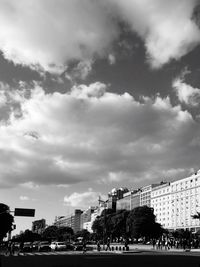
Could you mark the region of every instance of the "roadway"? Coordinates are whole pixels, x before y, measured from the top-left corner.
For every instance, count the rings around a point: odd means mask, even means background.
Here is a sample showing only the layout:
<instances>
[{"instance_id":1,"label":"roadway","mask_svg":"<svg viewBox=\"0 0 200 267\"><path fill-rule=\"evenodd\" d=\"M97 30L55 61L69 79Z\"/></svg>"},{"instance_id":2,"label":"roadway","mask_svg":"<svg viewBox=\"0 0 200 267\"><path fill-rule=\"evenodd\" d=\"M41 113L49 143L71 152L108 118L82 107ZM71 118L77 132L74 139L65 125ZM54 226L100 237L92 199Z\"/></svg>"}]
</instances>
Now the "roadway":
<instances>
[{"instance_id":1,"label":"roadway","mask_svg":"<svg viewBox=\"0 0 200 267\"><path fill-rule=\"evenodd\" d=\"M0 267L68 267L105 267L109 266L122 267L138 267L178 267L176 266L185 267L200 267L200 252L169 251L163 251L143 250L138 248L127 252L120 251L108 252L103 251L99 252L95 251L90 251L85 253L76 251L74 252L65 251L59 252L49 252L23 253L19 255L13 256L1 256Z\"/></svg>"}]
</instances>

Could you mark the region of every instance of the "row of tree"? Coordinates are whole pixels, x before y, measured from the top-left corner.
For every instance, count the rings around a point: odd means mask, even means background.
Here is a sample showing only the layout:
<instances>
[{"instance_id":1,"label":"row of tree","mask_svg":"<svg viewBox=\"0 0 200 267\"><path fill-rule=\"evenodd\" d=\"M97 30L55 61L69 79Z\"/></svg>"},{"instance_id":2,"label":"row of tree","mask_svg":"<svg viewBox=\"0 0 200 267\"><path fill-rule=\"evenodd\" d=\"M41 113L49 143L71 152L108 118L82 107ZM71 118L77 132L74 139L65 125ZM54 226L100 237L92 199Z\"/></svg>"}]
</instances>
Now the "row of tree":
<instances>
[{"instance_id":1,"label":"row of tree","mask_svg":"<svg viewBox=\"0 0 200 267\"><path fill-rule=\"evenodd\" d=\"M14 242L15 241L24 242L30 241L30 242L42 240L53 241L51 240L66 241L70 240L74 237L74 233L72 228L68 227L63 227L49 226L41 234L35 233L28 229L18 235L13 237Z\"/></svg>"},{"instance_id":2,"label":"row of tree","mask_svg":"<svg viewBox=\"0 0 200 267\"><path fill-rule=\"evenodd\" d=\"M73 240L80 236L88 240L106 240L108 237L113 239L128 238L135 239L144 238L147 240L161 236L166 230L162 228L160 224L156 222L156 218L154 214L153 209L147 206L140 206L142 207L137 207L130 211L124 210L113 212L113 210L106 209L102 212L101 216L98 216L94 222L92 228L94 233L90 234L87 230L82 230L76 233L74 233L72 228L68 227L62 227L50 226L46 228L42 234L36 234L29 230L27 230L19 235L15 237L15 240L24 242L26 241L47 240L51 241L52 240L64 241ZM4 238L9 231L12 231L13 227L14 217L10 214L10 210L8 206L0 202L0 241ZM186 231L177 231L172 234L176 237L185 237L191 234ZM195 218L200 218L200 214L196 214Z\"/></svg>"},{"instance_id":3,"label":"row of tree","mask_svg":"<svg viewBox=\"0 0 200 267\"><path fill-rule=\"evenodd\" d=\"M104 210L101 215L94 221L92 228L96 235L98 239L101 239L110 237L113 239L122 237L127 238L138 239L142 237L148 240L152 238L158 238L164 231L160 224L156 222L156 218L154 214L153 209L147 206L140 206L142 207L137 207L130 211L124 210L114 212L111 210Z\"/></svg>"}]
</instances>

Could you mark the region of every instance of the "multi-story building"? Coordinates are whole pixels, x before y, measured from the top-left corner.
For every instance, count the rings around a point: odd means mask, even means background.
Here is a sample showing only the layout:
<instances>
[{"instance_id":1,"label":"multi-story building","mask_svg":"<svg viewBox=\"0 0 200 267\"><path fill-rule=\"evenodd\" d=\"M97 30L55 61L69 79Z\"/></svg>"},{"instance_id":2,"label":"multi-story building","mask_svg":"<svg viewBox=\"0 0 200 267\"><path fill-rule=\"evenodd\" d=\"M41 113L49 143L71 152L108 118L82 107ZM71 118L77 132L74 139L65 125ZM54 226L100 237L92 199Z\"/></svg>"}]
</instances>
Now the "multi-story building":
<instances>
[{"instance_id":1,"label":"multi-story building","mask_svg":"<svg viewBox=\"0 0 200 267\"><path fill-rule=\"evenodd\" d=\"M152 187L151 196L151 206L154 210L154 214L156 215L156 221L161 224L164 228L166 228L170 229L171 227L171 188L170 183L165 182L161 182L159 185L153 188Z\"/></svg>"},{"instance_id":2,"label":"multi-story building","mask_svg":"<svg viewBox=\"0 0 200 267\"><path fill-rule=\"evenodd\" d=\"M81 229L86 229L84 226L84 224L90 222L91 220L91 216L94 211L97 207L90 207L84 211L83 212L81 215Z\"/></svg>"},{"instance_id":3,"label":"multi-story building","mask_svg":"<svg viewBox=\"0 0 200 267\"><path fill-rule=\"evenodd\" d=\"M198 172L186 178L172 182L171 185L171 223L172 229L187 228L192 230L195 231L200 228L200 221L197 219L193 219L192 216L193 215L197 214L197 212L200 212L200 171L198 171Z\"/></svg>"},{"instance_id":4,"label":"multi-story building","mask_svg":"<svg viewBox=\"0 0 200 267\"><path fill-rule=\"evenodd\" d=\"M81 230L81 215L83 211L76 209L73 215L65 216L57 216L55 219L54 225L58 227L71 227L75 233Z\"/></svg>"},{"instance_id":5,"label":"multi-story building","mask_svg":"<svg viewBox=\"0 0 200 267\"><path fill-rule=\"evenodd\" d=\"M122 198L118 200L117 199L116 209L119 210L131 210L140 205L140 190L133 190L135 191L130 191L126 193L124 193L123 198Z\"/></svg>"},{"instance_id":6,"label":"multi-story building","mask_svg":"<svg viewBox=\"0 0 200 267\"><path fill-rule=\"evenodd\" d=\"M131 210L139 206L140 206L140 189L138 189L133 191L132 190L131 199Z\"/></svg>"},{"instance_id":7,"label":"multi-story building","mask_svg":"<svg viewBox=\"0 0 200 267\"><path fill-rule=\"evenodd\" d=\"M100 200L99 206L94 208L92 212L91 211L90 220L84 222L83 225L83 229L85 229L89 231L91 233L93 233L92 226L96 218L101 215L103 210L107 209L107 201L104 201L106 202Z\"/></svg>"},{"instance_id":8,"label":"multi-story building","mask_svg":"<svg viewBox=\"0 0 200 267\"><path fill-rule=\"evenodd\" d=\"M71 223L69 221L68 223L69 216L56 216L55 218L54 225L58 227L67 227L65 226L71 227Z\"/></svg>"},{"instance_id":9,"label":"multi-story building","mask_svg":"<svg viewBox=\"0 0 200 267\"><path fill-rule=\"evenodd\" d=\"M111 210L116 211L116 207L117 203L118 200L123 198L124 193L127 193L129 190L126 188L118 188L120 189L115 188L111 190L112 191L108 193L108 209L113 209Z\"/></svg>"},{"instance_id":10,"label":"multi-story building","mask_svg":"<svg viewBox=\"0 0 200 267\"><path fill-rule=\"evenodd\" d=\"M181 229L188 229L194 231L200 230L200 221L197 219L193 219L192 216L200 212L200 170L198 172L188 177L168 183L163 183L153 189L151 195L151 205L154 209L154 213L156 217L157 222L161 224L165 228L172 230Z\"/></svg>"},{"instance_id":11,"label":"multi-story building","mask_svg":"<svg viewBox=\"0 0 200 267\"><path fill-rule=\"evenodd\" d=\"M42 234L45 229L46 225L46 221L45 219L42 219L34 221L32 223L32 232L39 234Z\"/></svg>"},{"instance_id":12,"label":"multi-story building","mask_svg":"<svg viewBox=\"0 0 200 267\"><path fill-rule=\"evenodd\" d=\"M154 188L160 184L151 184L146 186L145 186L141 188L140 189L140 202L139 206L146 206L150 207L151 205L151 193L153 189Z\"/></svg>"}]
</instances>

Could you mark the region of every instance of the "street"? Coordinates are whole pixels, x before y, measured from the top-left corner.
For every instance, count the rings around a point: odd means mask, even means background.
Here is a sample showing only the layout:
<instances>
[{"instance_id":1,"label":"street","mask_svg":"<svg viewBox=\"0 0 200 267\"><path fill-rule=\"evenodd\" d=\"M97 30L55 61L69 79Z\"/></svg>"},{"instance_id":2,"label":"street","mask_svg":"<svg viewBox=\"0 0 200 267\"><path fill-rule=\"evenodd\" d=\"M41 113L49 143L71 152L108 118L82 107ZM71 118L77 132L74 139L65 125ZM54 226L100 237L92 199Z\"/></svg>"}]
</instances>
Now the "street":
<instances>
[{"instance_id":1,"label":"street","mask_svg":"<svg viewBox=\"0 0 200 267\"><path fill-rule=\"evenodd\" d=\"M14 256L1 256L1 260L0 267L44 267L80 267L84 266L88 267L93 266L97 267L116 266L116 267L120 266L126 267L130 266L149 267L153 266L160 267L177 267L177 265L184 267L188 266L191 267L200 267L200 252L167 251L159 251L135 249L129 252L109 252L101 251L103 252L90 251L84 254L81 252L69 252L65 251L59 252L46 252L26 253Z\"/></svg>"}]
</instances>

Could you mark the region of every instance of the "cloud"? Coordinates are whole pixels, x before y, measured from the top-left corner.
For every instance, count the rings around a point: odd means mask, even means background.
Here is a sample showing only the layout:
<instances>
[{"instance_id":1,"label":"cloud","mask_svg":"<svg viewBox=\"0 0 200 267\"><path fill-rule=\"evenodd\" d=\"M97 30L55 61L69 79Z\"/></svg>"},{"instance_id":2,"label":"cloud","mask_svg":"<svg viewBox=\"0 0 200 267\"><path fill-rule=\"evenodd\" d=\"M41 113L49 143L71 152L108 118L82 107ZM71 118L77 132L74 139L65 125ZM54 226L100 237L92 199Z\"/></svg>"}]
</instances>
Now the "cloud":
<instances>
[{"instance_id":1,"label":"cloud","mask_svg":"<svg viewBox=\"0 0 200 267\"><path fill-rule=\"evenodd\" d=\"M73 67L71 69L67 69L65 72L65 77L71 81L73 85L78 80L85 80L91 72L92 70L92 66L93 62L90 60L84 60L86 61L81 61Z\"/></svg>"},{"instance_id":2,"label":"cloud","mask_svg":"<svg viewBox=\"0 0 200 267\"><path fill-rule=\"evenodd\" d=\"M79 193L75 192L68 196L65 196L64 199L64 203L69 206L77 208L81 208L91 206L96 206L98 202L99 196L101 195L102 197L102 198L106 199L106 196L102 196L103 195L99 192L96 192L91 189L88 189L88 191L81 193Z\"/></svg>"},{"instance_id":3,"label":"cloud","mask_svg":"<svg viewBox=\"0 0 200 267\"><path fill-rule=\"evenodd\" d=\"M11 0L6 1L0 1L0 48L6 58L16 63L32 65L40 65L47 70L60 72L64 70L66 62L76 59L80 61L90 59L95 54L101 56L105 54L105 50L117 36L118 32L117 27L110 19L105 8L102 7L97 1L63 0L49 0L48 3L44 0L27 1L23 0L18 3Z\"/></svg>"},{"instance_id":4,"label":"cloud","mask_svg":"<svg viewBox=\"0 0 200 267\"><path fill-rule=\"evenodd\" d=\"M25 196L21 196L18 198L22 201L28 201L29 199L29 197Z\"/></svg>"},{"instance_id":5,"label":"cloud","mask_svg":"<svg viewBox=\"0 0 200 267\"><path fill-rule=\"evenodd\" d=\"M113 9L118 9L118 16L130 25L131 29L136 32L144 41L148 59L152 67L157 68L168 62L172 59L176 59L177 60L189 52L200 43L200 31L195 22L191 19L194 9L197 4L196 0L189 1L185 0L180 1L178 0L170 0L166 2L158 0L109 0L109 2L113 4Z\"/></svg>"},{"instance_id":6,"label":"cloud","mask_svg":"<svg viewBox=\"0 0 200 267\"><path fill-rule=\"evenodd\" d=\"M90 62L99 57L110 58L111 64L115 59L111 56L113 51L113 43L121 38L121 33L119 27L119 22L124 22L130 26L130 30L137 33L141 37L145 44L148 59L153 67L159 67L173 59L178 59L192 50L200 41L200 35L199 28L191 18L197 1L195 0L170 0L166 2L158 0L108 0L104 1L78 0L49 0L48 2L44 0L37 0L33 1L21 0L20 2L11 0L3 1L0 1L0 48L4 55L8 60L12 60L15 64L25 64L37 69L43 68L52 72L62 72L66 70L68 64L74 60L82 62ZM81 62L77 69L83 79L90 70L91 65L83 65Z\"/></svg>"},{"instance_id":7,"label":"cloud","mask_svg":"<svg viewBox=\"0 0 200 267\"><path fill-rule=\"evenodd\" d=\"M109 64L112 65L116 63L116 58L113 54L109 54L108 57Z\"/></svg>"},{"instance_id":8,"label":"cloud","mask_svg":"<svg viewBox=\"0 0 200 267\"><path fill-rule=\"evenodd\" d=\"M158 94L154 99L146 97L140 102L136 101L128 92L121 95L109 92L107 86L99 82L87 85L75 85L69 93L46 93L37 83L27 96L15 91L21 95L18 99L20 107L20 115L15 116L15 106L10 111L8 120L0 124L0 185L6 187L22 185L21 186L34 189L41 185L58 185L66 186L80 182L107 183L134 183L134 181L155 181L167 173L177 176L186 172L191 168L198 169L199 165L199 144L200 127L188 111L182 111L180 106L172 106L169 97L161 98Z\"/></svg>"},{"instance_id":9,"label":"cloud","mask_svg":"<svg viewBox=\"0 0 200 267\"><path fill-rule=\"evenodd\" d=\"M185 104L191 107L195 107L199 106L200 102L200 90L199 88L195 88L188 84L183 81L185 80L180 77L179 77L174 80L172 85L176 92L179 100L180 102Z\"/></svg>"}]
</instances>

